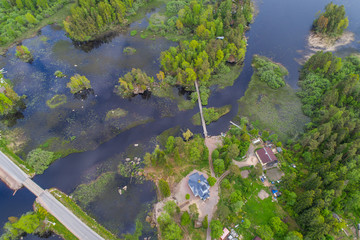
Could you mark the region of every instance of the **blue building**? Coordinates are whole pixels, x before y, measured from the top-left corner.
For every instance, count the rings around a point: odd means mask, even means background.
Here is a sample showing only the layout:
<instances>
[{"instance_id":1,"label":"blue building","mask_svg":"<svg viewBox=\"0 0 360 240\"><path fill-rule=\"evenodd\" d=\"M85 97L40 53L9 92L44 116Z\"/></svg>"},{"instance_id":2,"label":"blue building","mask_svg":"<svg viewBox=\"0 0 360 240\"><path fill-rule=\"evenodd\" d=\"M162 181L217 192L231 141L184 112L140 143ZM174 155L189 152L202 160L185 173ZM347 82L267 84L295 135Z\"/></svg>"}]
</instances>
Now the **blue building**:
<instances>
[{"instance_id":1,"label":"blue building","mask_svg":"<svg viewBox=\"0 0 360 240\"><path fill-rule=\"evenodd\" d=\"M210 193L209 190L210 186L208 183L208 182L204 176L199 174L198 172L195 173L189 176L189 179L188 184L193 193L195 197L199 196L202 200L205 200L210 197Z\"/></svg>"}]
</instances>

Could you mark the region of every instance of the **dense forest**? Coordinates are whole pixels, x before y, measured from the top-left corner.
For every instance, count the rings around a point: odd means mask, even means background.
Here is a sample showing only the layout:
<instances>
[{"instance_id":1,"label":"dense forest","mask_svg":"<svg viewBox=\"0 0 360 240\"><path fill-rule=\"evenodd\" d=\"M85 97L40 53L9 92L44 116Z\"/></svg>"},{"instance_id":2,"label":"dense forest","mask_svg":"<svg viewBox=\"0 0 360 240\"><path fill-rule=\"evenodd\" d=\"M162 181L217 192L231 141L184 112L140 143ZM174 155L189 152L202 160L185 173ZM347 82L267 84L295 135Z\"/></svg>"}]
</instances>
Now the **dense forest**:
<instances>
[{"instance_id":1,"label":"dense forest","mask_svg":"<svg viewBox=\"0 0 360 240\"><path fill-rule=\"evenodd\" d=\"M66 4L70 2L69 0L0 0L0 46L2 46L12 42L29 28L33 28L42 20L54 14Z\"/></svg>"},{"instance_id":2,"label":"dense forest","mask_svg":"<svg viewBox=\"0 0 360 240\"><path fill-rule=\"evenodd\" d=\"M312 122L307 125L307 129L300 142L293 144L291 149L284 153L284 157L287 162L297 162L301 169L294 170L283 178L282 186L285 190L283 200L288 211L296 218L297 222L304 232L307 239L323 239L324 236L335 235L344 227L345 222L337 220L333 214L338 214L347 219L354 220L360 217L360 195L358 188L360 181L360 164L358 155L360 150L360 114L359 110L360 102L360 87L359 83L360 61L359 57L351 56L344 59L335 57L332 53L318 52L307 61L301 72L300 82L301 90L299 94L304 104L304 112L312 118Z\"/></svg>"},{"instance_id":3,"label":"dense forest","mask_svg":"<svg viewBox=\"0 0 360 240\"><path fill-rule=\"evenodd\" d=\"M172 84L178 84L184 86L192 86L195 80L199 80L202 85L209 85L210 76L225 67L226 61L233 63L241 63L244 58L246 50L246 40L244 36L244 30L249 22L252 20L250 1L233 2L229 0L206 5L199 1L193 1L178 11L178 17L171 17L163 27L168 32L175 32L179 35L193 33L195 38L190 41L181 41L178 47L173 47L161 54L161 65L165 73L173 76Z\"/></svg>"},{"instance_id":4,"label":"dense forest","mask_svg":"<svg viewBox=\"0 0 360 240\"><path fill-rule=\"evenodd\" d=\"M139 7L145 3L145 1L139 0L135 2L132 0L109 0L98 1L94 0L80 0L77 6L71 9L71 15L64 22L64 28L71 38L78 41L86 41L91 40L100 34L110 29L117 24L124 25L127 23L127 16L132 13L134 13Z\"/></svg>"},{"instance_id":5,"label":"dense forest","mask_svg":"<svg viewBox=\"0 0 360 240\"><path fill-rule=\"evenodd\" d=\"M343 32L348 26L349 22L347 17L345 15L345 9L343 5L339 6L331 2L331 3L327 4L325 8L325 12L321 13L318 18L314 21L313 26L313 28L316 33L320 33L325 34L331 37L335 37L340 36Z\"/></svg>"}]
</instances>

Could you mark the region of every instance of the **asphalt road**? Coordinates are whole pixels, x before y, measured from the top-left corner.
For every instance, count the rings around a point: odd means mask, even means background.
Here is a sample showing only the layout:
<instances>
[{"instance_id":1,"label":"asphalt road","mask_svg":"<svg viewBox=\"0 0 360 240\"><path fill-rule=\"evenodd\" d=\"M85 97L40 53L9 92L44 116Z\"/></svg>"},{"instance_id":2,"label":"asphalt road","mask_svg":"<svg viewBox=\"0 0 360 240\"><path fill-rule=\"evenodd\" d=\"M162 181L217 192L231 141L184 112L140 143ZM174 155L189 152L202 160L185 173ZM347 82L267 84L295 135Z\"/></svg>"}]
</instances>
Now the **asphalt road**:
<instances>
[{"instance_id":1,"label":"asphalt road","mask_svg":"<svg viewBox=\"0 0 360 240\"><path fill-rule=\"evenodd\" d=\"M38 198L38 200L44 208L45 208L64 225L65 225L67 229L71 231L75 236L82 240L89 240L104 239L101 237L91 229L78 218L70 211L63 205L53 196L46 189Z\"/></svg>"},{"instance_id":2,"label":"asphalt road","mask_svg":"<svg viewBox=\"0 0 360 240\"><path fill-rule=\"evenodd\" d=\"M12 177L13 179L17 181L21 184L23 182L28 178L27 174L26 174L15 164L4 154L0 151L0 167Z\"/></svg>"},{"instance_id":3,"label":"asphalt road","mask_svg":"<svg viewBox=\"0 0 360 240\"><path fill-rule=\"evenodd\" d=\"M81 240L103 240L103 238L101 237L85 224L69 210L63 205L53 196L46 189L45 191L29 178L29 176L25 173L4 154L0 150L0 167L3 171L20 184L25 184L25 186L32 189L28 189L33 192L35 195L39 195L37 199L42 206L57 219L70 231L77 237Z\"/></svg>"}]
</instances>

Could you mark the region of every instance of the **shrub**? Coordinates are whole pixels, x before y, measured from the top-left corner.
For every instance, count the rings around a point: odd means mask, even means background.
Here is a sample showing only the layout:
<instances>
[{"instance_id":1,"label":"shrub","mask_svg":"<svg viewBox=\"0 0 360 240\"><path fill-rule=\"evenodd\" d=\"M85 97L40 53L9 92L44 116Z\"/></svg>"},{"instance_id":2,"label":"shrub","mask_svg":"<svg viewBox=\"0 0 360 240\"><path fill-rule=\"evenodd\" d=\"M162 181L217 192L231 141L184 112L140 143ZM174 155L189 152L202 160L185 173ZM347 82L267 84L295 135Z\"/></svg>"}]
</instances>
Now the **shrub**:
<instances>
[{"instance_id":1,"label":"shrub","mask_svg":"<svg viewBox=\"0 0 360 240\"><path fill-rule=\"evenodd\" d=\"M190 194L186 194L185 198L187 199L185 200L189 200L190 198Z\"/></svg>"},{"instance_id":2,"label":"shrub","mask_svg":"<svg viewBox=\"0 0 360 240\"><path fill-rule=\"evenodd\" d=\"M169 185L165 180L161 179L159 181L159 188L161 193L164 198L165 196L165 198L170 196L170 194L171 194Z\"/></svg>"},{"instance_id":3,"label":"shrub","mask_svg":"<svg viewBox=\"0 0 360 240\"><path fill-rule=\"evenodd\" d=\"M207 180L210 186L214 186L216 182L217 181L215 177L210 176Z\"/></svg>"},{"instance_id":4,"label":"shrub","mask_svg":"<svg viewBox=\"0 0 360 240\"><path fill-rule=\"evenodd\" d=\"M15 56L25 62L29 62L33 60L32 54L31 53L27 47L23 45L19 46L16 47L16 52Z\"/></svg>"},{"instance_id":5,"label":"shrub","mask_svg":"<svg viewBox=\"0 0 360 240\"><path fill-rule=\"evenodd\" d=\"M37 148L28 153L27 157L27 161L30 166L33 167L37 175L38 174L42 174L52 162L54 159L54 153L49 151L43 150L39 148Z\"/></svg>"},{"instance_id":6,"label":"shrub","mask_svg":"<svg viewBox=\"0 0 360 240\"><path fill-rule=\"evenodd\" d=\"M107 112L105 119L106 121L114 119L118 119L127 115L128 113L129 112L120 108L116 108L118 109L114 109Z\"/></svg>"},{"instance_id":7,"label":"shrub","mask_svg":"<svg viewBox=\"0 0 360 240\"><path fill-rule=\"evenodd\" d=\"M67 76L60 71L58 70L56 71L55 71L54 75L59 78L63 78Z\"/></svg>"},{"instance_id":8,"label":"shrub","mask_svg":"<svg viewBox=\"0 0 360 240\"><path fill-rule=\"evenodd\" d=\"M185 226L190 224L191 221L189 213L186 211L182 214L181 219L181 225Z\"/></svg>"},{"instance_id":9,"label":"shrub","mask_svg":"<svg viewBox=\"0 0 360 240\"><path fill-rule=\"evenodd\" d=\"M70 88L71 93L76 93L82 90L89 89L91 88L91 85L89 80L84 76L82 76L78 74L77 74L70 78L70 82L67 83L67 87Z\"/></svg>"},{"instance_id":10,"label":"shrub","mask_svg":"<svg viewBox=\"0 0 360 240\"><path fill-rule=\"evenodd\" d=\"M202 227L206 229L208 228L208 215L206 215L202 223Z\"/></svg>"},{"instance_id":11,"label":"shrub","mask_svg":"<svg viewBox=\"0 0 360 240\"><path fill-rule=\"evenodd\" d=\"M124 47L123 53L127 55L134 55L135 54L137 50L134 48L130 47L126 47L125 49Z\"/></svg>"},{"instance_id":12,"label":"shrub","mask_svg":"<svg viewBox=\"0 0 360 240\"><path fill-rule=\"evenodd\" d=\"M130 33L131 36L135 36L137 34L137 30L132 30Z\"/></svg>"}]
</instances>

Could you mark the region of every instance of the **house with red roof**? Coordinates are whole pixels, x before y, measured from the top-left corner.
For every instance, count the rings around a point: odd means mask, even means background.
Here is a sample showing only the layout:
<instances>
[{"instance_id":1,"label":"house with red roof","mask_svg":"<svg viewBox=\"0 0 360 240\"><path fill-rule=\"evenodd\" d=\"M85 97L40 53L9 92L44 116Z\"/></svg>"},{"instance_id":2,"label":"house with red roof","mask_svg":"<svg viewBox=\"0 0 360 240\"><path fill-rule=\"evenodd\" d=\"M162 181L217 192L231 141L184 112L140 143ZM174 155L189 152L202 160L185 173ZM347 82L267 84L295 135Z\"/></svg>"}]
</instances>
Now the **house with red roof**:
<instances>
[{"instance_id":1,"label":"house with red roof","mask_svg":"<svg viewBox=\"0 0 360 240\"><path fill-rule=\"evenodd\" d=\"M272 148L266 147L265 147L256 151L255 154L264 168L268 168L275 167L277 166L278 160L277 158L271 149Z\"/></svg>"}]
</instances>

